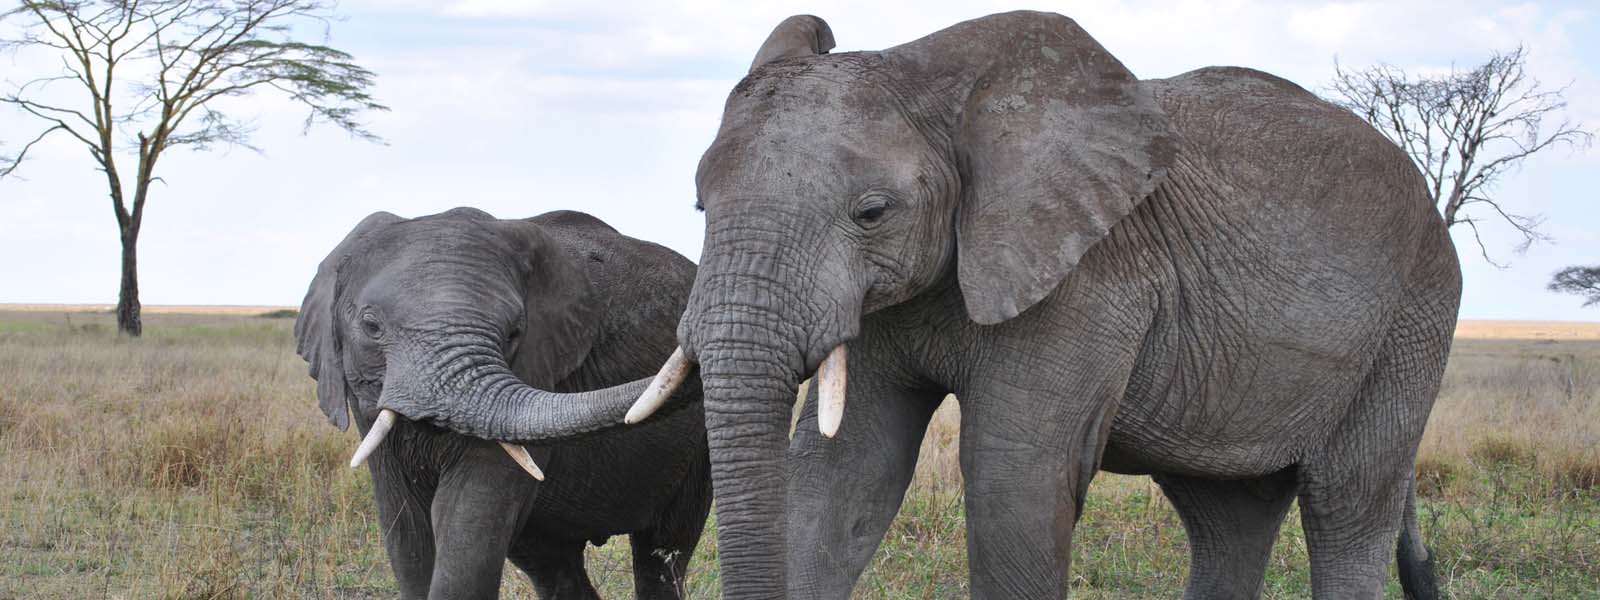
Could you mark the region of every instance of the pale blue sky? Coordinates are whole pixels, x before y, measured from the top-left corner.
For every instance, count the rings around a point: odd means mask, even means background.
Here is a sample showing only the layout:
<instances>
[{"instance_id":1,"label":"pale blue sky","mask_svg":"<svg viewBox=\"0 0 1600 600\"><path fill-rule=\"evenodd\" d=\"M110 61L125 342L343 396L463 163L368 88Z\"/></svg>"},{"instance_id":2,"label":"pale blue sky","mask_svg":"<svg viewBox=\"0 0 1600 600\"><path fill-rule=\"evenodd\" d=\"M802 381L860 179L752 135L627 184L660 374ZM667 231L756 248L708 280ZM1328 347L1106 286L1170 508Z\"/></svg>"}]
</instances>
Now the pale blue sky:
<instances>
[{"instance_id":1,"label":"pale blue sky","mask_svg":"<svg viewBox=\"0 0 1600 600\"><path fill-rule=\"evenodd\" d=\"M380 209L411 217L469 204L508 218L567 208L590 211L630 235L657 241L697 259L703 222L692 207L694 164L714 133L722 102L771 26L789 14L810 12L830 21L842 50L875 49L904 42L969 17L1016 8L1050 9L1073 17L1141 77L1166 77L1208 64L1262 68L1317 90L1331 78L1334 57L1354 66L1383 61L1416 70L1479 62L1490 50L1527 44L1532 73L1550 84L1571 83L1569 117L1600 127L1600 9L1587 2L1275 2L1240 0L1213 2L738 2L729 1L572 3L499 0L345 0L330 40L379 73L377 94L395 110L369 120L390 145L368 145L327 129L300 136L301 113L278 98L266 97L234 104L239 114L254 116L261 155L243 151L168 155L147 211L140 256L142 299L148 304L298 304L318 260L363 216ZM114 303L119 251L104 185L82 150L62 139L39 150L18 179L0 182L0 302ZM1457 232L1467 281L1463 317L1600 320L1600 309L1582 309L1578 298L1543 291L1551 272L1570 263L1600 264L1600 149L1539 155L1505 180L1497 197L1525 212L1543 213L1554 242L1515 256L1507 228L1491 224L1484 233L1493 253L1511 268L1498 270L1482 261L1466 232ZM0 56L0 80L23 81L41 64L38 56ZM0 141L13 148L34 126L16 114L0 109Z\"/></svg>"}]
</instances>

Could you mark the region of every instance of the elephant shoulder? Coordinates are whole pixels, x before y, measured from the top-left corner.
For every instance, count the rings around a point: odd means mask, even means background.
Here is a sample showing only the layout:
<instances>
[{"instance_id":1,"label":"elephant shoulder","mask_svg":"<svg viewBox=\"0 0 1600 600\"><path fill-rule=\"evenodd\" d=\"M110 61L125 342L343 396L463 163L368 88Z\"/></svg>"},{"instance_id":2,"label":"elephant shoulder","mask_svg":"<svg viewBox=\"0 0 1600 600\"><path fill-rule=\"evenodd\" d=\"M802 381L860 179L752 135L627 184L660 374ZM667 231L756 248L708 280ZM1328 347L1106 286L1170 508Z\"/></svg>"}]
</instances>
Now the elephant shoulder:
<instances>
[{"instance_id":1,"label":"elephant shoulder","mask_svg":"<svg viewBox=\"0 0 1600 600\"><path fill-rule=\"evenodd\" d=\"M563 229L586 230L620 235L614 228L600 219L587 213L571 210L556 210L525 219L543 227Z\"/></svg>"},{"instance_id":2,"label":"elephant shoulder","mask_svg":"<svg viewBox=\"0 0 1600 600\"><path fill-rule=\"evenodd\" d=\"M607 270L619 268L646 277L665 271L667 275L686 275L692 280L694 264L680 254L664 246L623 234L597 217L578 211L562 210L545 213L525 220L537 225L572 254L592 262L611 265Z\"/></svg>"}]
</instances>

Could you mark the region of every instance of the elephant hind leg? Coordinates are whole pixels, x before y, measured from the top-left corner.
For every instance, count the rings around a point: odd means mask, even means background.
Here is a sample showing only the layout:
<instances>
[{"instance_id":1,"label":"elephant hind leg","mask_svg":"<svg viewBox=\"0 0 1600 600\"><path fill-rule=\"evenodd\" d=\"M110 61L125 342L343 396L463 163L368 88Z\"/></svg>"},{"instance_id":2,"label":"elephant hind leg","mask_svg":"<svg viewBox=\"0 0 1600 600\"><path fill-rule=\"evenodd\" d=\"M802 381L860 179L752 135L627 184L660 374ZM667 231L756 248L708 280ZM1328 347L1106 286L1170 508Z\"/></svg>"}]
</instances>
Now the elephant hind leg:
<instances>
[{"instance_id":1,"label":"elephant hind leg","mask_svg":"<svg viewBox=\"0 0 1600 600\"><path fill-rule=\"evenodd\" d=\"M688 567L703 532L712 497L709 478L709 456L701 456L685 475L684 482L663 512L659 522L650 530L630 534L630 539L636 598L643 600L675 600L685 597L689 591L687 587Z\"/></svg>"},{"instance_id":2,"label":"elephant hind leg","mask_svg":"<svg viewBox=\"0 0 1600 600\"><path fill-rule=\"evenodd\" d=\"M589 580L584 564L584 540L550 540L526 540L513 548L508 557L511 562L528 575L539 598L543 600L600 599L599 595Z\"/></svg>"},{"instance_id":3,"label":"elephant hind leg","mask_svg":"<svg viewBox=\"0 0 1600 600\"><path fill-rule=\"evenodd\" d=\"M1325 443L1301 465L1301 510L1312 566L1313 593L1316 598L1380 598L1390 558L1399 553L1402 581L1408 593L1424 599L1435 588L1414 515L1414 457L1442 377L1454 319L1431 318L1420 306L1401 313L1385 346L1362 385L1348 415ZM1403 524L1405 531L1395 546Z\"/></svg>"},{"instance_id":4,"label":"elephant hind leg","mask_svg":"<svg viewBox=\"0 0 1600 600\"><path fill-rule=\"evenodd\" d=\"M698 539L686 539L681 535L676 536L658 530L630 534L635 591L635 597L641 600L677 600L687 595L687 569Z\"/></svg>"},{"instance_id":5,"label":"elephant hind leg","mask_svg":"<svg viewBox=\"0 0 1600 600\"><path fill-rule=\"evenodd\" d=\"M1213 480L1171 475L1153 476L1182 518L1189 541L1191 558L1189 578L1184 596L1187 600L1260 597L1270 552L1284 517L1296 493L1295 470L1291 468L1272 475L1250 480Z\"/></svg>"}]
</instances>

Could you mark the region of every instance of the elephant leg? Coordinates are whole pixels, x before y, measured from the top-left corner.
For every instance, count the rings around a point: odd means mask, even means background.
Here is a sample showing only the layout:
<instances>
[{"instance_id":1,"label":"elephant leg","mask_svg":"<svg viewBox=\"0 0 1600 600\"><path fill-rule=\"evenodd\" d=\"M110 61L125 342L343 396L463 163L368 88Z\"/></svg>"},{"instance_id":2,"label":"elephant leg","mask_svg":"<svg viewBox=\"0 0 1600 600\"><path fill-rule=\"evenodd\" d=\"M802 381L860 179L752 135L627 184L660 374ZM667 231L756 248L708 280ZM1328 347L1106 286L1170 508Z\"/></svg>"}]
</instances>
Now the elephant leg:
<instances>
[{"instance_id":1,"label":"elephant leg","mask_svg":"<svg viewBox=\"0 0 1600 600\"><path fill-rule=\"evenodd\" d=\"M996 599L1066 598L1068 589L1072 534L1092 478L1098 470L1116 404L1126 387L1127 369L1095 372L1096 380L1040 382L1015 373L1005 384L991 384L996 391L962 396L961 466L965 484L968 557L973 598Z\"/></svg>"},{"instance_id":2,"label":"elephant leg","mask_svg":"<svg viewBox=\"0 0 1600 600\"><path fill-rule=\"evenodd\" d=\"M677 600L683 597L687 568L698 540L698 533L689 539L685 531L668 533L658 530L630 534L635 591L635 597L641 600Z\"/></svg>"},{"instance_id":3,"label":"elephant leg","mask_svg":"<svg viewBox=\"0 0 1600 600\"><path fill-rule=\"evenodd\" d=\"M945 393L923 389L914 389L886 380L883 369L869 364L869 352L851 352L848 356L847 407L841 427L832 440L819 434L816 403L808 399L802 409L788 455L791 474L787 486L789 596L796 598L846 598L870 560L899 509L914 472L924 431Z\"/></svg>"},{"instance_id":4,"label":"elephant leg","mask_svg":"<svg viewBox=\"0 0 1600 600\"><path fill-rule=\"evenodd\" d=\"M1311 562L1313 597L1319 599L1381 599L1389 561L1395 546L1404 497L1404 484L1393 475L1371 476L1356 474L1342 468L1311 468L1306 489L1301 493L1302 521Z\"/></svg>"},{"instance_id":5,"label":"elephant leg","mask_svg":"<svg viewBox=\"0 0 1600 600\"><path fill-rule=\"evenodd\" d=\"M531 502L537 492L537 483L491 442L474 440L442 477L432 505L432 521L438 557L434 565L430 598L497 598L502 572L513 538L523 525L526 503Z\"/></svg>"},{"instance_id":6,"label":"elephant leg","mask_svg":"<svg viewBox=\"0 0 1600 600\"><path fill-rule=\"evenodd\" d=\"M676 600L684 596L688 567L703 532L712 497L709 480L709 458L702 456L683 478L684 483L664 511L661 520L651 530L630 534L636 597L642 600Z\"/></svg>"},{"instance_id":7,"label":"elephant leg","mask_svg":"<svg viewBox=\"0 0 1600 600\"><path fill-rule=\"evenodd\" d=\"M372 479L380 527L386 551L396 578L401 597L409 600L426 598L430 587L435 556L433 533L427 508L432 502L431 490L419 490L389 444L381 447L367 462Z\"/></svg>"},{"instance_id":8,"label":"elephant leg","mask_svg":"<svg viewBox=\"0 0 1600 600\"><path fill-rule=\"evenodd\" d=\"M1409 311L1401 316L1387 344L1374 363L1341 427L1301 467L1301 511L1312 568L1313 596L1318 599L1378 598L1382 595L1389 561L1395 556L1397 535L1409 509L1415 454L1443 373L1447 342L1453 323L1446 320L1419 318ZM1420 596L1432 588L1432 572L1418 572L1419 566L1426 566L1426 550L1414 531L1407 531L1408 551L1399 565L1408 596Z\"/></svg>"},{"instance_id":9,"label":"elephant leg","mask_svg":"<svg viewBox=\"0 0 1600 600\"><path fill-rule=\"evenodd\" d=\"M541 600L584 600L601 598L588 577L584 564L584 540L573 540L538 539L520 542L510 556L510 560L530 577L536 593Z\"/></svg>"},{"instance_id":10,"label":"elephant leg","mask_svg":"<svg viewBox=\"0 0 1600 600\"><path fill-rule=\"evenodd\" d=\"M1281 523L1295 495L1296 485L1293 468L1272 475L1250 480L1220 481L1173 475L1153 476L1182 518L1192 556L1185 600L1258 598L1262 591L1266 566Z\"/></svg>"}]
</instances>

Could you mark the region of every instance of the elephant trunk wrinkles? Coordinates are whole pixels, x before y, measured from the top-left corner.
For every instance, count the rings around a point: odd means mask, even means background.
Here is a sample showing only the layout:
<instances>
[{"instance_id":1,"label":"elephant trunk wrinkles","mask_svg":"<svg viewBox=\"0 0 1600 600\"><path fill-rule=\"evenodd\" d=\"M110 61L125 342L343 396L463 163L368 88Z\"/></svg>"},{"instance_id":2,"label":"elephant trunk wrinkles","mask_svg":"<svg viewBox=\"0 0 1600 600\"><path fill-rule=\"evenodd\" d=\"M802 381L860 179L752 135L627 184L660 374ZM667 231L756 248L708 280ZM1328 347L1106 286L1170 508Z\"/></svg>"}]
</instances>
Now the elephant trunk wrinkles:
<instances>
[{"instance_id":1,"label":"elephant trunk wrinkles","mask_svg":"<svg viewBox=\"0 0 1600 600\"><path fill-rule=\"evenodd\" d=\"M545 444L578 438L623 424L624 415L649 381L642 380L590 392L558 393L537 389L521 381L509 368L498 350L491 344L478 344L476 348L443 352L430 373L416 379L433 382L440 389L432 394L386 394L383 408L393 408L411 419L425 419L459 433L485 439L532 444Z\"/></svg>"},{"instance_id":2,"label":"elephant trunk wrinkles","mask_svg":"<svg viewBox=\"0 0 1600 600\"><path fill-rule=\"evenodd\" d=\"M753 355L749 344L709 342L700 349L705 398L705 415L712 466L712 480L717 513L723 596L727 598L782 598L785 592L785 494L787 473L784 465L793 404L796 398L797 378L784 357Z\"/></svg>"}]
</instances>

